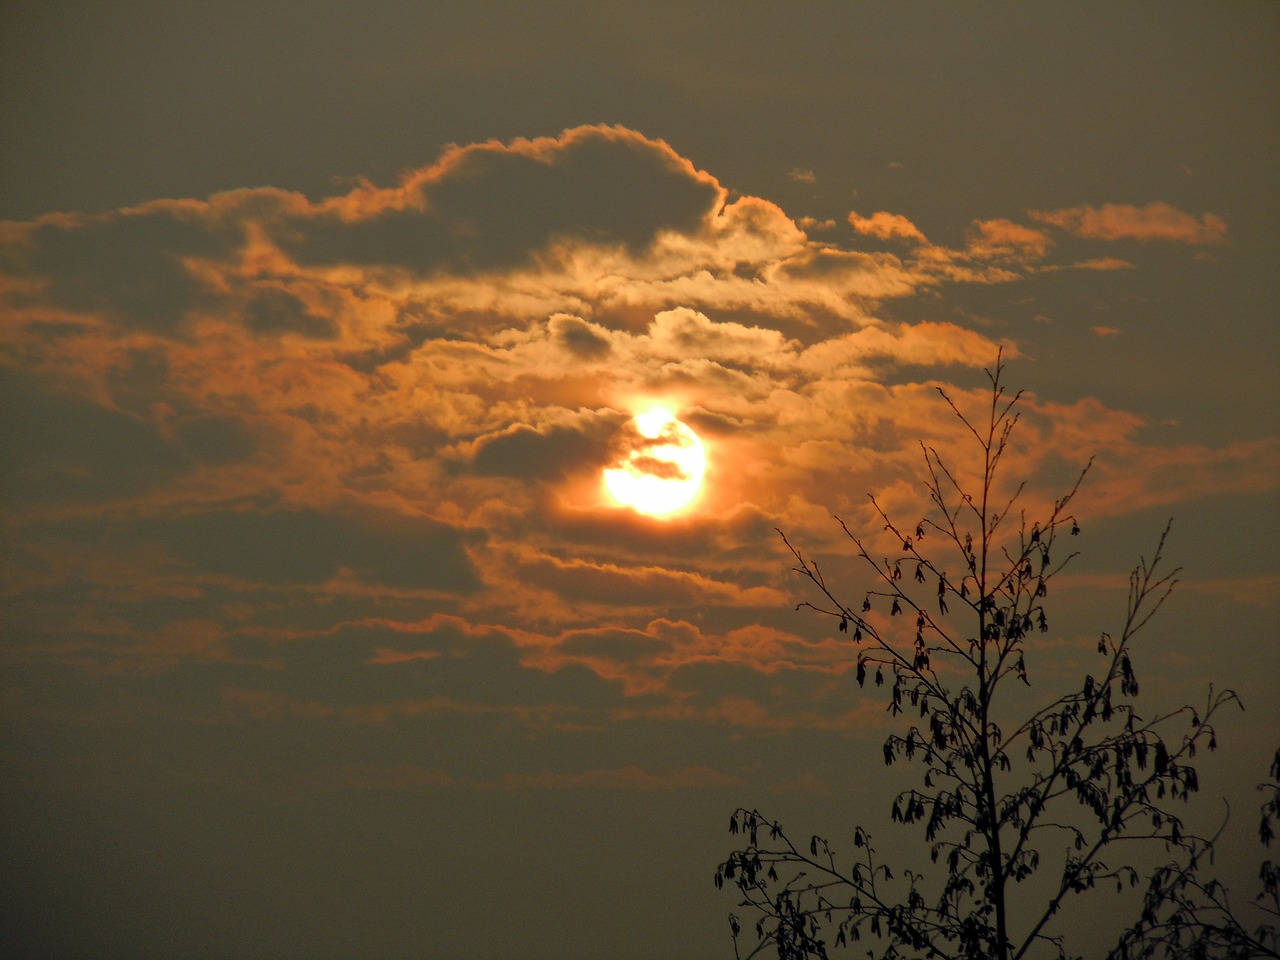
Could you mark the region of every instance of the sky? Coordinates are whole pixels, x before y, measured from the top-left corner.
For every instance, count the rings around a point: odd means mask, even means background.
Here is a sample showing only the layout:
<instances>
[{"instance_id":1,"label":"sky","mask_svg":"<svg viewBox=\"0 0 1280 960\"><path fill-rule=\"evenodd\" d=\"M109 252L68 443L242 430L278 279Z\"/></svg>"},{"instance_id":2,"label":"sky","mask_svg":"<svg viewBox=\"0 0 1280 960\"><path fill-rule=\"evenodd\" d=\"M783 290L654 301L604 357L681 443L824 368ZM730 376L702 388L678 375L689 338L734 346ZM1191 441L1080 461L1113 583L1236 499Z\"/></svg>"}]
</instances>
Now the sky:
<instances>
[{"instance_id":1,"label":"sky","mask_svg":"<svg viewBox=\"0 0 1280 960\"><path fill-rule=\"evenodd\" d=\"M1280 8L1268 3L463 3L200 3L0 4L0 529L0 899L7 956L39 958L403 958L697 960L728 956L731 895L711 883L740 803L838 841L856 822L888 832L883 704L857 690L852 645L809 611L778 529L860 596L867 584L834 517L880 543L868 494L911 524L923 510L921 442L962 464L972 453L936 388L972 410L999 350L1024 410L1007 469L1028 485L1028 510L1051 500L1094 457L1077 505L1080 551L1055 598L1053 629L1026 657L1046 696L1088 669L1087 650L1123 620L1126 572L1173 517L1168 553L1182 583L1134 654L1151 708L1203 701L1210 684L1237 689L1247 710L1223 716L1192 820L1215 825L1230 804L1219 869L1243 902L1254 894L1256 785L1280 739L1277 638L1280 435L1276 386L1280 121ZM663 476L687 476L631 420L656 404L683 421L705 449L705 475L689 505L655 518L611 497L602 476L636 458Z\"/></svg>"}]
</instances>

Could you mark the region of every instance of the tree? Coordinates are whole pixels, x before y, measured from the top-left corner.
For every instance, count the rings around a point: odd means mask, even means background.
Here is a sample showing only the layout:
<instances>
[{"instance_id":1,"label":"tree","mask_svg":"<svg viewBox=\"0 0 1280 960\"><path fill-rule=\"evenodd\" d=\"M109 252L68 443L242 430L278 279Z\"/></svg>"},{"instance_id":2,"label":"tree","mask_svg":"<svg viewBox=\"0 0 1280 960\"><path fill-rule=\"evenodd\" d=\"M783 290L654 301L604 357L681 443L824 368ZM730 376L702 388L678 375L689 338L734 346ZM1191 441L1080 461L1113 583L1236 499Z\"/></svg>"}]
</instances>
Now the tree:
<instances>
[{"instance_id":1,"label":"tree","mask_svg":"<svg viewBox=\"0 0 1280 960\"><path fill-rule=\"evenodd\" d=\"M1262 888L1250 905L1258 918L1256 924L1239 918L1233 907L1228 891L1214 879L1202 877L1199 866L1212 850L1212 841L1207 849L1201 850L1188 862L1163 864L1153 874L1144 902L1143 957L1159 952L1180 957L1231 960L1260 957L1280 957L1280 866L1268 859L1262 863L1258 874ZM1259 840L1268 848L1274 836L1273 818L1280 817L1280 750L1276 751L1270 767L1270 780L1258 786L1269 794L1261 809Z\"/></svg>"},{"instance_id":2,"label":"tree","mask_svg":"<svg viewBox=\"0 0 1280 960\"><path fill-rule=\"evenodd\" d=\"M730 916L738 957L775 952L779 959L827 957L829 949L862 940L870 957L998 958L1069 957L1063 915L1082 894L1101 888L1127 890L1135 916L1108 956L1123 959L1151 956L1171 943L1170 931L1189 916L1178 900L1203 904L1201 870L1214 841L1190 830L1172 807L1199 790L1192 759L1199 747L1217 748L1212 719L1237 696L1210 688L1203 705L1140 713L1132 647L1175 586L1178 570L1164 570L1166 528L1150 560L1141 559L1130 576L1126 615L1118 634L1102 633L1096 644L1098 669L1069 691L1038 708L1028 706L1034 637L1049 630L1046 602L1054 581L1071 560L1063 540L1081 529L1070 508L1090 467L1086 463L1071 489L1032 520L1022 506L1026 484L1007 488L1000 470L1019 419L1021 394L1006 391L1003 360L998 356L990 380L990 401L977 416L966 413L944 390L938 391L979 456L972 491L934 447L922 445L930 514L906 528L870 499L897 551L887 558L838 520L873 583L861 599L842 599L820 569L779 531L800 572L817 589L817 600L799 604L831 619L850 645L856 683L887 700L887 709L902 726L883 743L884 763L914 765L919 784L895 796L889 817L920 832L930 864L910 869L883 861L868 829L854 826L851 856L820 836L797 837L756 809L738 808L728 825L744 842L717 868L716 885L734 884L755 919L754 937ZM1169 862L1147 880L1139 871L1144 845Z\"/></svg>"}]
</instances>

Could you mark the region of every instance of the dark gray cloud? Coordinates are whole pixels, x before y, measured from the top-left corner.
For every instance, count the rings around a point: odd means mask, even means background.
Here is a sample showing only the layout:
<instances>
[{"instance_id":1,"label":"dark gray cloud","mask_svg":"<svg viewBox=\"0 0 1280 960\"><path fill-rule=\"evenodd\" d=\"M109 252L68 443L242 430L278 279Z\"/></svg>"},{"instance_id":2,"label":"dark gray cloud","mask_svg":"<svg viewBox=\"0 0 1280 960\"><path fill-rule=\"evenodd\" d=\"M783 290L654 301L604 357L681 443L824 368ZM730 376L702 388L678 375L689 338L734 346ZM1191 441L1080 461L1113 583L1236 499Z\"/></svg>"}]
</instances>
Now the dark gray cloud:
<instances>
[{"instance_id":1,"label":"dark gray cloud","mask_svg":"<svg viewBox=\"0 0 1280 960\"><path fill-rule=\"evenodd\" d=\"M558 649L565 654L590 657L595 656L618 660L633 660L665 652L671 649L671 643L663 638L636 630L614 630L574 631L567 635L560 644Z\"/></svg>"},{"instance_id":2,"label":"dark gray cloud","mask_svg":"<svg viewBox=\"0 0 1280 960\"><path fill-rule=\"evenodd\" d=\"M616 422L606 417L593 417L537 428L519 425L479 439L472 463L473 470L483 475L551 479L562 477L588 465L604 466L608 460L612 435L617 427Z\"/></svg>"},{"instance_id":3,"label":"dark gray cloud","mask_svg":"<svg viewBox=\"0 0 1280 960\"><path fill-rule=\"evenodd\" d=\"M248 459L259 446L255 430L244 418L235 415L205 414L184 419L175 424L173 432L177 445L194 459L208 464L226 464Z\"/></svg>"},{"instance_id":4,"label":"dark gray cloud","mask_svg":"<svg viewBox=\"0 0 1280 960\"><path fill-rule=\"evenodd\" d=\"M120 360L106 369L104 377L113 402L119 407L144 417L149 414L154 403L173 397L168 390L171 368L167 351L158 346L143 348L131 348L125 351Z\"/></svg>"},{"instance_id":5,"label":"dark gray cloud","mask_svg":"<svg viewBox=\"0 0 1280 960\"><path fill-rule=\"evenodd\" d=\"M322 583L346 568L363 580L405 589L425 588L469 593L479 587L480 579L466 551L463 534L446 524L427 518L384 515L367 510L351 515L304 510L282 510L271 512L236 512L223 510L176 518L139 520L134 535L163 542L177 558L204 572L274 584Z\"/></svg>"},{"instance_id":6,"label":"dark gray cloud","mask_svg":"<svg viewBox=\"0 0 1280 960\"><path fill-rule=\"evenodd\" d=\"M344 263L405 268L424 273L444 270L463 273L532 263L532 256L559 239L622 247L634 254L644 251L661 231L695 232L722 200L723 192L712 178L698 174L668 147L621 129L588 127L575 129L556 140L479 145L451 151L438 165L407 176L405 205L363 212L357 220L339 211L288 221L278 228L278 241L298 262L310 264Z\"/></svg>"},{"instance_id":7,"label":"dark gray cloud","mask_svg":"<svg viewBox=\"0 0 1280 960\"><path fill-rule=\"evenodd\" d=\"M571 353L584 359L593 360L601 359L610 352L611 346L610 341L600 334L597 328L578 317L559 315L549 320L549 328L557 341Z\"/></svg>"},{"instance_id":8,"label":"dark gray cloud","mask_svg":"<svg viewBox=\"0 0 1280 960\"><path fill-rule=\"evenodd\" d=\"M80 499L90 501L137 494L178 477L193 466L189 457L162 437L155 426L124 413L105 408L84 397L50 392L28 374L0 370L0 456L5 468L0 473L0 490L7 499L37 501Z\"/></svg>"},{"instance_id":9,"label":"dark gray cloud","mask_svg":"<svg viewBox=\"0 0 1280 960\"><path fill-rule=\"evenodd\" d=\"M192 306L210 301L209 293L181 262L185 258L223 259L231 254L239 237L215 223L181 213L173 206L154 205L142 210L87 220L48 220L33 228L24 242L11 245L4 255L10 269L49 278L50 285L41 298L70 311L105 315L127 326L169 335L179 331Z\"/></svg>"},{"instance_id":10,"label":"dark gray cloud","mask_svg":"<svg viewBox=\"0 0 1280 960\"><path fill-rule=\"evenodd\" d=\"M332 318L315 313L299 298L285 290L269 287L257 291L245 307L242 315L244 324L247 328L256 332L271 334L292 332L316 339L331 338L337 333L337 327Z\"/></svg>"}]
</instances>

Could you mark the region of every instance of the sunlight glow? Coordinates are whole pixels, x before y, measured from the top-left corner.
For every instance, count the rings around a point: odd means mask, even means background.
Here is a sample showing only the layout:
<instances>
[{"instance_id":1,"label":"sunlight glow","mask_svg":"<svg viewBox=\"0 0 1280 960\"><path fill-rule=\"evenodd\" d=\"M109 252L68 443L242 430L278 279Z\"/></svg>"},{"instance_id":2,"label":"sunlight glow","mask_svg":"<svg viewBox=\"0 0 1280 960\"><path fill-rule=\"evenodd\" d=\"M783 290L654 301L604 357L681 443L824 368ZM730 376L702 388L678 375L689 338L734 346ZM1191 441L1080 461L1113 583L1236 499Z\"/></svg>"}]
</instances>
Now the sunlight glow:
<instances>
[{"instance_id":1,"label":"sunlight glow","mask_svg":"<svg viewBox=\"0 0 1280 960\"><path fill-rule=\"evenodd\" d=\"M667 516L689 505L700 491L706 467L705 447L692 429L676 418L668 408L654 407L636 415L629 425L630 445L624 456L603 472L603 485L614 500L643 514L655 517Z\"/></svg>"}]
</instances>

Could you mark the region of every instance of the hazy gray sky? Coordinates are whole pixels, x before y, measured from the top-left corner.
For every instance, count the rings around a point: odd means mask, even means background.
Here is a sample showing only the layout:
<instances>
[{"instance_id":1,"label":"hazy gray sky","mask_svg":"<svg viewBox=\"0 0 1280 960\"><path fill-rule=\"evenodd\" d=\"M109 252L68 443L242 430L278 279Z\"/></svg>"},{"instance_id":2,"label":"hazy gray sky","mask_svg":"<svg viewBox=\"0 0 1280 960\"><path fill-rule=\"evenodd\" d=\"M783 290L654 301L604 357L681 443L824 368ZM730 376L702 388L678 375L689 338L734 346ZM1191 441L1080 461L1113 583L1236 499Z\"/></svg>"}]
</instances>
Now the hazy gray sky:
<instances>
[{"instance_id":1,"label":"hazy gray sky","mask_svg":"<svg viewBox=\"0 0 1280 960\"><path fill-rule=\"evenodd\" d=\"M1185 581L1139 656L1153 703L1200 699L1208 680L1239 689L1249 712L1229 718L1202 773L1207 823L1228 796L1235 811L1222 869L1247 896L1256 873L1252 790L1280 736L1276 683L1277 271L1280 10L1269 4L283 3L7 3L0 7L0 316L4 481L0 726L0 892L9 956L78 958L707 958L731 956L724 917L734 902L710 883L739 802L826 833L885 819L881 708L852 684L850 649L794 605L805 597L773 528L853 575L830 514L875 533L865 493L909 515L920 510L918 440L961 450L934 385L975 398L1000 346L1028 406L1011 470L1031 478L1034 505L1096 455L1081 502L1083 556L1060 596L1055 632L1027 663L1047 691L1085 668L1082 651L1123 614L1124 571L1175 517L1171 551ZM666 405L702 437L706 478L689 508L657 520L610 499L600 475L644 445L627 420L652 402Z\"/></svg>"}]
</instances>

